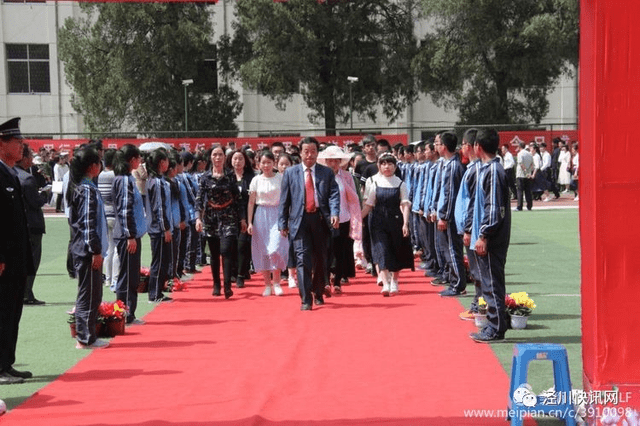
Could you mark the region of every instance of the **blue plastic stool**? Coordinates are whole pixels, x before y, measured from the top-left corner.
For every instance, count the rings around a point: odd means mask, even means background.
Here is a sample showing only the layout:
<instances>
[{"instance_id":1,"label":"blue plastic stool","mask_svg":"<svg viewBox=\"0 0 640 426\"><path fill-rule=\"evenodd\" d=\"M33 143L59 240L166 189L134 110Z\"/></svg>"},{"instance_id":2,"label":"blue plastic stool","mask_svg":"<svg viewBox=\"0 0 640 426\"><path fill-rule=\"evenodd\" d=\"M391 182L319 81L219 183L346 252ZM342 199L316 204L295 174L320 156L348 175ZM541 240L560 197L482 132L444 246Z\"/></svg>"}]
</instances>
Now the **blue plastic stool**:
<instances>
[{"instance_id":1,"label":"blue plastic stool","mask_svg":"<svg viewBox=\"0 0 640 426\"><path fill-rule=\"evenodd\" d=\"M533 412L549 414L553 413L556 417L563 418L567 426L576 426L575 411L573 406L571 393L572 389L570 378L566 348L558 344L546 344L514 344L514 351L508 408L512 426L523 426L523 415ZM523 384L527 382L528 363L533 360L549 360L553 362L555 390L555 398L548 398L535 396L536 400L534 406L528 406L514 401L514 392ZM532 403L532 399L528 399L528 405Z\"/></svg>"}]
</instances>

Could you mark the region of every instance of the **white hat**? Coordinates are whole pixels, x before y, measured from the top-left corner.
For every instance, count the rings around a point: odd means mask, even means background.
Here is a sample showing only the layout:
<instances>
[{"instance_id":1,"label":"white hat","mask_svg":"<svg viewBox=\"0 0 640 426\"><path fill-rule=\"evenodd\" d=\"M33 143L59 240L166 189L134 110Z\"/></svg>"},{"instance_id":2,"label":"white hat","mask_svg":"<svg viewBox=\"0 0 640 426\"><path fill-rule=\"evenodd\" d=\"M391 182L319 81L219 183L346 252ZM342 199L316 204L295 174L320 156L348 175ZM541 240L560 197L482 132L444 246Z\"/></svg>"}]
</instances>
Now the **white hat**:
<instances>
[{"instance_id":1,"label":"white hat","mask_svg":"<svg viewBox=\"0 0 640 426\"><path fill-rule=\"evenodd\" d=\"M341 149L337 146L332 145L326 148L318 154L318 160L321 164L326 165L326 160L331 159L336 159L341 160L341 168L350 160L351 156L350 154L346 153Z\"/></svg>"}]
</instances>

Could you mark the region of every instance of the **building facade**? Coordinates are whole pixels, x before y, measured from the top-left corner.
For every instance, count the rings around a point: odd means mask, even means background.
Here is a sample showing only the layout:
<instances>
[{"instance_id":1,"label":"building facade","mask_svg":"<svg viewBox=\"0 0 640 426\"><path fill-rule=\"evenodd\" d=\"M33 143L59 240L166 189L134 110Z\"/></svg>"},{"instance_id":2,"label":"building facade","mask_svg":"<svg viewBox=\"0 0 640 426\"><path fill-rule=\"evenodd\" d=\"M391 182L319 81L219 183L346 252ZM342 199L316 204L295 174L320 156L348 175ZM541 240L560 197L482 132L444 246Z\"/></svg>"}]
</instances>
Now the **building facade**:
<instances>
[{"instance_id":1,"label":"building facade","mask_svg":"<svg viewBox=\"0 0 640 426\"><path fill-rule=\"evenodd\" d=\"M72 89L65 83L64 66L57 57L58 33L66 18L79 16L81 12L77 2L66 2L23 0L3 0L0 4L0 122L16 116L22 117L22 128L25 133L48 136L75 138L84 131L82 116L74 111L71 105ZM311 124L307 118L310 112L299 95L295 96L284 111L277 109L274 102L256 92L243 88L239 82L234 82L233 86L238 92L244 107L237 121L241 136L266 136L272 134L324 134L324 123ZM395 123L388 123L383 114L378 114L378 121L374 123L354 116L353 129L379 129L383 133L408 133L408 140L420 139L422 128L450 128L457 122L456 111L447 111L434 105L424 94L417 102L409 106ZM541 124L553 124L554 128L574 128L577 121L577 78L563 78L550 97L550 112ZM231 32L234 10L234 1L222 0L212 6L215 37ZM416 32L424 31L424 22L416 24ZM343 126L343 131L347 132L351 129L349 124Z\"/></svg>"}]
</instances>

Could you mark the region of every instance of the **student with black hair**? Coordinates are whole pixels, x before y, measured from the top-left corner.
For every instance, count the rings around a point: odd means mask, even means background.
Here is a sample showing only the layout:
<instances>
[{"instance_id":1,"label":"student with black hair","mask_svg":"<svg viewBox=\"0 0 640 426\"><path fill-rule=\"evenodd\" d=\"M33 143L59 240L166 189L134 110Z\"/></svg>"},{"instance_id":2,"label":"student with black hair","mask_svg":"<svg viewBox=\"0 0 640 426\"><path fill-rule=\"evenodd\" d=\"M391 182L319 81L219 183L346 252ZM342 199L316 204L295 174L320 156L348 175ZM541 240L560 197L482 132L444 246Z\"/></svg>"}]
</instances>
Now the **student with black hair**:
<instances>
[{"instance_id":1,"label":"student with black hair","mask_svg":"<svg viewBox=\"0 0 640 426\"><path fill-rule=\"evenodd\" d=\"M167 267L171 260L171 247L173 226L171 214L170 191L169 185L164 179L163 174L167 171L169 164L168 156L164 149L160 148L151 153L146 162L146 167L149 177L147 183L147 227L151 242L152 259L151 263L148 296L150 302L172 302L172 298L163 295L162 290L168 278Z\"/></svg>"},{"instance_id":2,"label":"student with black hair","mask_svg":"<svg viewBox=\"0 0 640 426\"><path fill-rule=\"evenodd\" d=\"M510 241L511 219L509 192L506 174L496 155L499 144L498 132L494 129L480 129L477 134L475 150L478 157L483 163L478 173L474 203L474 216L470 241L470 249L475 251L477 255L479 279L481 283L482 294L488 308L487 316L488 325L478 332L469 336L477 342L485 343L503 340L508 326L505 302L506 289L505 278L505 269L507 253Z\"/></svg>"},{"instance_id":3,"label":"student with black hair","mask_svg":"<svg viewBox=\"0 0 640 426\"><path fill-rule=\"evenodd\" d=\"M135 145L127 144L117 150L114 161L114 171L115 177L112 189L112 196L116 215L113 235L119 260L119 267L116 285L116 297L125 303L129 309L125 323L131 325L144 324L142 320L136 318L135 314L137 306L138 296L137 290L140 279L141 255L141 238L146 232L147 228L143 198L139 191L132 172L140 167L141 160L140 151Z\"/></svg>"},{"instance_id":4,"label":"student with black hair","mask_svg":"<svg viewBox=\"0 0 640 426\"><path fill-rule=\"evenodd\" d=\"M178 261L180 256L181 236L181 231L186 228L186 217L187 219L186 201L183 201L179 183L176 179L178 172L178 161L181 161L181 157L175 152L170 152L168 156L169 164L168 168L164 175L165 179L165 184L169 184L170 194L170 204L171 212L172 234L170 263L167 267L168 280L178 280L182 275L182 266L178 267Z\"/></svg>"},{"instance_id":5,"label":"student with black hair","mask_svg":"<svg viewBox=\"0 0 640 426\"><path fill-rule=\"evenodd\" d=\"M456 150L458 140L456 135L452 132L445 132L440 135L440 140L436 144L440 154L444 159L442 166L439 186L436 188L438 192L436 210L436 225L437 229L436 236L436 242L444 256L444 260L447 266L447 272L443 280L450 284L448 288L440 292L441 297L453 297L466 294L466 274L463 259L463 250L462 237L458 233L454 216L455 202L465 168L461 163L459 155Z\"/></svg>"},{"instance_id":6,"label":"student with black hair","mask_svg":"<svg viewBox=\"0 0 640 426\"><path fill-rule=\"evenodd\" d=\"M78 281L78 292L75 308L75 319L77 335L76 349L84 349L103 348L108 346L108 342L96 338L96 326L99 306L102 300L102 264L108 249L107 222L103 200L94 181L101 169L100 156L96 150L88 147L75 150L69 171L69 184L65 195L67 204L69 208L69 221L72 231L71 251Z\"/></svg>"},{"instance_id":7,"label":"student with black hair","mask_svg":"<svg viewBox=\"0 0 640 426\"><path fill-rule=\"evenodd\" d=\"M115 223L115 214L114 205L112 197L112 189L115 176L113 169L113 163L116 150L111 148L105 151L103 156L104 168L100 173L97 180L97 185L105 205L105 212L107 217L109 246L107 254L104 260L105 280L105 285L109 287L112 291L116 291L116 286L119 267L115 243L113 237L113 231Z\"/></svg>"}]
</instances>

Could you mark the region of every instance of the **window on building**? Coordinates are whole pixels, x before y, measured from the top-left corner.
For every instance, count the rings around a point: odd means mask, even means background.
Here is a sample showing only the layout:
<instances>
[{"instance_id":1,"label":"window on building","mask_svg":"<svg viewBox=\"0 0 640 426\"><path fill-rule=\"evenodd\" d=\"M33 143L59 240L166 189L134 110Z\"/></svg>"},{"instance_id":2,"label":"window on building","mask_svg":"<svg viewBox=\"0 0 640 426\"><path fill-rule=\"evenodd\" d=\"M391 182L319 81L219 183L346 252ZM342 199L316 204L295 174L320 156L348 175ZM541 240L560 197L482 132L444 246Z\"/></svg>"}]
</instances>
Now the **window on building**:
<instances>
[{"instance_id":1,"label":"window on building","mask_svg":"<svg viewBox=\"0 0 640 426\"><path fill-rule=\"evenodd\" d=\"M47 1L45 0L3 0L4 3L44 3Z\"/></svg>"},{"instance_id":2,"label":"window on building","mask_svg":"<svg viewBox=\"0 0 640 426\"><path fill-rule=\"evenodd\" d=\"M45 44L6 44L6 49L8 84L8 93L50 93L49 51L49 45Z\"/></svg>"},{"instance_id":3,"label":"window on building","mask_svg":"<svg viewBox=\"0 0 640 426\"><path fill-rule=\"evenodd\" d=\"M218 88L217 50L215 45L210 45L205 53L205 59L197 64L197 76L194 78L195 82L195 88L198 92L212 94L217 92Z\"/></svg>"}]
</instances>

